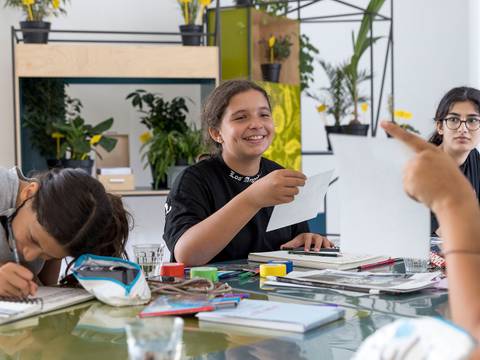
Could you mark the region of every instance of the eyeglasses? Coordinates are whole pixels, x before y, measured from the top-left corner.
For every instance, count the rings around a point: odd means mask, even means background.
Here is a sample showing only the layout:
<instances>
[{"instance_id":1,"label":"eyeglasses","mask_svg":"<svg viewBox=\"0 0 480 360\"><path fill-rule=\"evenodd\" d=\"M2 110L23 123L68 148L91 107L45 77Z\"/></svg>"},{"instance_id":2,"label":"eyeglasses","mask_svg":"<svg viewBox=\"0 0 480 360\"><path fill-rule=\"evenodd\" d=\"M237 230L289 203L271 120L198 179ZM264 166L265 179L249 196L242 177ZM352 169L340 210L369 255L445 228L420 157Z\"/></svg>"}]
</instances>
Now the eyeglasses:
<instances>
[{"instance_id":1,"label":"eyeglasses","mask_svg":"<svg viewBox=\"0 0 480 360\"><path fill-rule=\"evenodd\" d=\"M454 116L450 116L448 117L443 119L448 129L452 130L456 130L460 128L463 122L468 130L475 131L479 129L480 127L480 117L473 116L469 117L468 117L464 120L463 121L460 117Z\"/></svg>"}]
</instances>

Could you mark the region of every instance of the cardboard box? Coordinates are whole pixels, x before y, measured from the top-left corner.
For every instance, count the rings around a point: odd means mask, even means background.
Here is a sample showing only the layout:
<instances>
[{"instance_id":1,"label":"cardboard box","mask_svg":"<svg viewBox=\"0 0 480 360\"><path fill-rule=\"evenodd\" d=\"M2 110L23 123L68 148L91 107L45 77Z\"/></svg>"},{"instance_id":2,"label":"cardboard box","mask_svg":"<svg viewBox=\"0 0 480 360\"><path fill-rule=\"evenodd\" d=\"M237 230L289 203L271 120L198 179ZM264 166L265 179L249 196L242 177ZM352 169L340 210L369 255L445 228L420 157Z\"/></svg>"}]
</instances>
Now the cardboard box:
<instances>
[{"instance_id":1,"label":"cardboard box","mask_svg":"<svg viewBox=\"0 0 480 360\"><path fill-rule=\"evenodd\" d=\"M118 139L116 146L111 152L107 152L98 146L97 150L101 157L97 156L96 158L97 176L98 180L103 184L107 191L130 191L135 189L135 179L133 174L124 172L125 168L130 168L129 147L129 142L128 135L114 134L116 135L106 134L107 136ZM109 174L102 174L102 168L109 172ZM120 171L116 172L115 170L120 168L124 168Z\"/></svg>"}]
</instances>

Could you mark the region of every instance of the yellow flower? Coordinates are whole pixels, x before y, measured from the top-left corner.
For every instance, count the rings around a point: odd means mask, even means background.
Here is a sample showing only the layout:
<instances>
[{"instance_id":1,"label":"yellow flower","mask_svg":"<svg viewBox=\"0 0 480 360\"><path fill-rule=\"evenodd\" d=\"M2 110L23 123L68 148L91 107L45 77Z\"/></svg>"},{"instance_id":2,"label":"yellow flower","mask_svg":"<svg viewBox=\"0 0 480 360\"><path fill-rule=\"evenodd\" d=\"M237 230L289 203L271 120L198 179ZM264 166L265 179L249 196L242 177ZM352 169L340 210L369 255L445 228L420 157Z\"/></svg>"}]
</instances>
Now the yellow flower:
<instances>
[{"instance_id":1,"label":"yellow flower","mask_svg":"<svg viewBox=\"0 0 480 360\"><path fill-rule=\"evenodd\" d=\"M152 135L149 131L145 131L147 132L142 133L139 137L141 143L144 144L148 142L152 137Z\"/></svg>"},{"instance_id":2,"label":"yellow flower","mask_svg":"<svg viewBox=\"0 0 480 360\"><path fill-rule=\"evenodd\" d=\"M272 35L269 39L268 42L268 46L271 48L273 48L275 44L275 40L276 42L275 36Z\"/></svg>"},{"instance_id":3,"label":"yellow flower","mask_svg":"<svg viewBox=\"0 0 480 360\"><path fill-rule=\"evenodd\" d=\"M91 145L95 145L101 140L102 136L103 135L95 135L90 139L90 143Z\"/></svg>"},{"instance_id":4,"label":"yellow flower","mask_svg":"<svg viewBox=\"0 0 480 360\"><path fill-rule=\"evenodd\" d=\"M408 119L412 119L413 116L412 113L405 110L399 110L401 109L394 111L394 116L400 118L408 120Z\"/></svg>"},{"instance_id":5,"label":"yellow flower","mask_svg":"<svg viewBox=\"0 0 480 360\"><path fill-rule=\"evenodd\" d=\"M57 139L63 138L66 137L62 134L58 132L53 132L51 135L52 138Z\"/></svg>"},{"instance_id":6,"label":"yellow flower","mask_svg":"<svg viewBox=\"0 0 480 360\"><path fill-rule=\"evenodd\" d=\"M360 107L361 107L362 112L365 112L363 113L367 112L368 108L368 103L362 103Z\"/></svg>"},{"instance_id":7,"label":"yellow flower","mask_svg":"<svg viewBox=\"0 0 480 360\"><path fill-rule=\"evenodd\" d=\"M317 112L321 113L326 111L327 110L327 106L325 104L321 104L316 108L317 110Z\"/></svg>"},{"instance_id":8,"label":"yellow flower","mask_svg":"<svg viewBox=\"0 0 480 360\"><path fill-rule=\"evenodd\" d=\"M212 0L200 0L200 4L205 7L209 6L211 4Z\"/></svg>"},{"instance_id":9,"label":"yellow flower","mask_svg":"<svg viewBox=\"0 0 480 360\"><path fill-rule=\"evenodd\" d=\"M29 6L34 4L35 2L35 0L22 0L22 4L26 6Z\"/></svg>"},{"instance_id":10,"label":"yellow flower","mask_svg":"<svg viewBox=\"0 0 480 360\"><path fill-rule=\"evenodd\" d=\"M52 0L52 4L54 9L58 9L60 6L60 0Z\"/></svg>"}]
</instances>

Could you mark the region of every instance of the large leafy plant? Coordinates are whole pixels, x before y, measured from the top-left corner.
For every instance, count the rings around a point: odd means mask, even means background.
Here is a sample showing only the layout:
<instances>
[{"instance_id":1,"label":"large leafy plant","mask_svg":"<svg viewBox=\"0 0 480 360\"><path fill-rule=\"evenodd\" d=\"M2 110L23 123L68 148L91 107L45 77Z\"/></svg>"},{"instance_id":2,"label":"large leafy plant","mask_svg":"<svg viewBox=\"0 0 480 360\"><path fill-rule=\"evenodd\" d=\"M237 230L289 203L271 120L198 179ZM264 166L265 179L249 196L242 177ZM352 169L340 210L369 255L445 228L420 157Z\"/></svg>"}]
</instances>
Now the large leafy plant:
<instances>
[{"instance_id":1,"label":"large leafy plant","mask_svg":"<svg viewBox=\"0 0 480 360\"><path fill-rule=\"evenodd\" d=\"M61 14L66 14L66 9L61 6L66 4L67 0L5 0L5 7L18 8L22 9L25 14L27 21L42 21L43 19L52 15L57 16Z\"/></svg>"},{"instance_id":2,"label":"large leafy plant","mask_svg":"<svg viewBox=\"0 0 480 360\"><path fill-rule=\"evenodd\" d=\"M158 94L148 92L141 89L127 95L126 99L131 101L132 106L137 109L142 114L141 121L149 130L140 137L143 144L141 148L142 156L142 161L146 160L145 167L150 165L152 169L155 189L157 188L160 182L164 182L169 168L182 160L189 164L193 163L197 155L204 151L203 147L201 131L195 129L191 129L186 122L186 116L189 111L184 97L176 97L169 101Z\"/></svg>"},{"instance_id":3,"label":"large leafy plant","mask_svg":"<svg viewBox=\"0 0 480 360\"><path fill-rule=\"evenodd\" d=\"M188 126L186 122L186 116L189 111L186 104L186 100L182 97L176 97L169 101L165 100L160 94L152 93L140 89L127 95L126 100L131 99L131 103L134 108L138 108L138 111L142 114L141 119L141 123L154 132L167 132L176 131L183 132L187 130Z\"/></svg>"},{"instance_id":4,"label":"large leafy plant","mask_svg":"<svg viewBox=\"0 0 480 360\"><path fill-rule=\"evenodd\" d=\"M66 98L69 106L67 113L67 119L65 123L53 124L56 131L53 135L61 145L59 148L59 157L66 158L68 153L70 160L84 160L89 159L89 155L92 150L95 151L96 146L100 146L108 152L112 151L116 145L117 140L104 135L104 132L110 129L113 124L113 117L105 120L94 126L86 123L80 114L82 106L81 102L77 99Z\"/></svg>"}]
</instances>

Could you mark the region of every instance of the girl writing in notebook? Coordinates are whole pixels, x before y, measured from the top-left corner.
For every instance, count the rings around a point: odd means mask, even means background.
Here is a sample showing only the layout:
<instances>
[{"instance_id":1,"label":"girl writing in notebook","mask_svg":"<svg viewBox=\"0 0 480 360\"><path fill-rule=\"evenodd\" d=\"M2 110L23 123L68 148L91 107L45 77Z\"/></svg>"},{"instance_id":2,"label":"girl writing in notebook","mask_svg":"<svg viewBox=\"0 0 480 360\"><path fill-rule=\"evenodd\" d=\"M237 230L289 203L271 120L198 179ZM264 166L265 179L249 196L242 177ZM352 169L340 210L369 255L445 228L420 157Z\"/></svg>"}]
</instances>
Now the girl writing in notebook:
<instances>
[{"instance_id":1,"label":"girl writing in notebook","mask_svg":"<svg viewBox=\"0 0 480 360\"><path fill-rule=\"evenodd\" d=\"M480 91L476 89L468 87L456 87L447 92L440 102L435 115L435 131L429 141L436 145L447 154L452 157L455 162L474 188L477 198L480 202L480 154L476 148L480 142ZM432 234L441 236L441 232L436 217L432 214L431 228Z\"/></svg>"},{"instance_id":2,"label":"girl writing in notebook","mask_svg":"<svg viewBox=\"0 0 480 360\"><path fill-rule=\"evenodd\" d=\"M35 294L37 287L37 278L44 286L57 283L62 258L68 256L77 257L84 253L111 256L122 256L129 229L128 214L123 207L120 198L107 193L101 183L83 171L71 169L56 169L45 173L34 179L25 178L17 168L9 170L0 168L0 253L0 295L17 297Z\"/></svg>"},{"instance_id":3,"label":"girl writing in notebook","mask_svg":"<svg viewBox=\"0 0 480 360\"><path fill-rule=\"evenodd\" d=\"M331 248L331 243L320 235L310 233L306 222L269 232L265 231L274 205L291 202L305 183L305 175L297 171L284 169L274 162L261 157L271 143L275 132L269 99L264 89L252 82L244 80L226 81L214 90L206 102L202 116L203 125L208 131L208 137L216 151L213 156L186 169L176 180L166 202L166 219L164 239L172 254L172 258L191 266L218 261L246 258L250 252L278 250L282 247L293 247L304 246L307 251L312 246L317 250L322 246Z\"/></svg>"}]
</instances>

